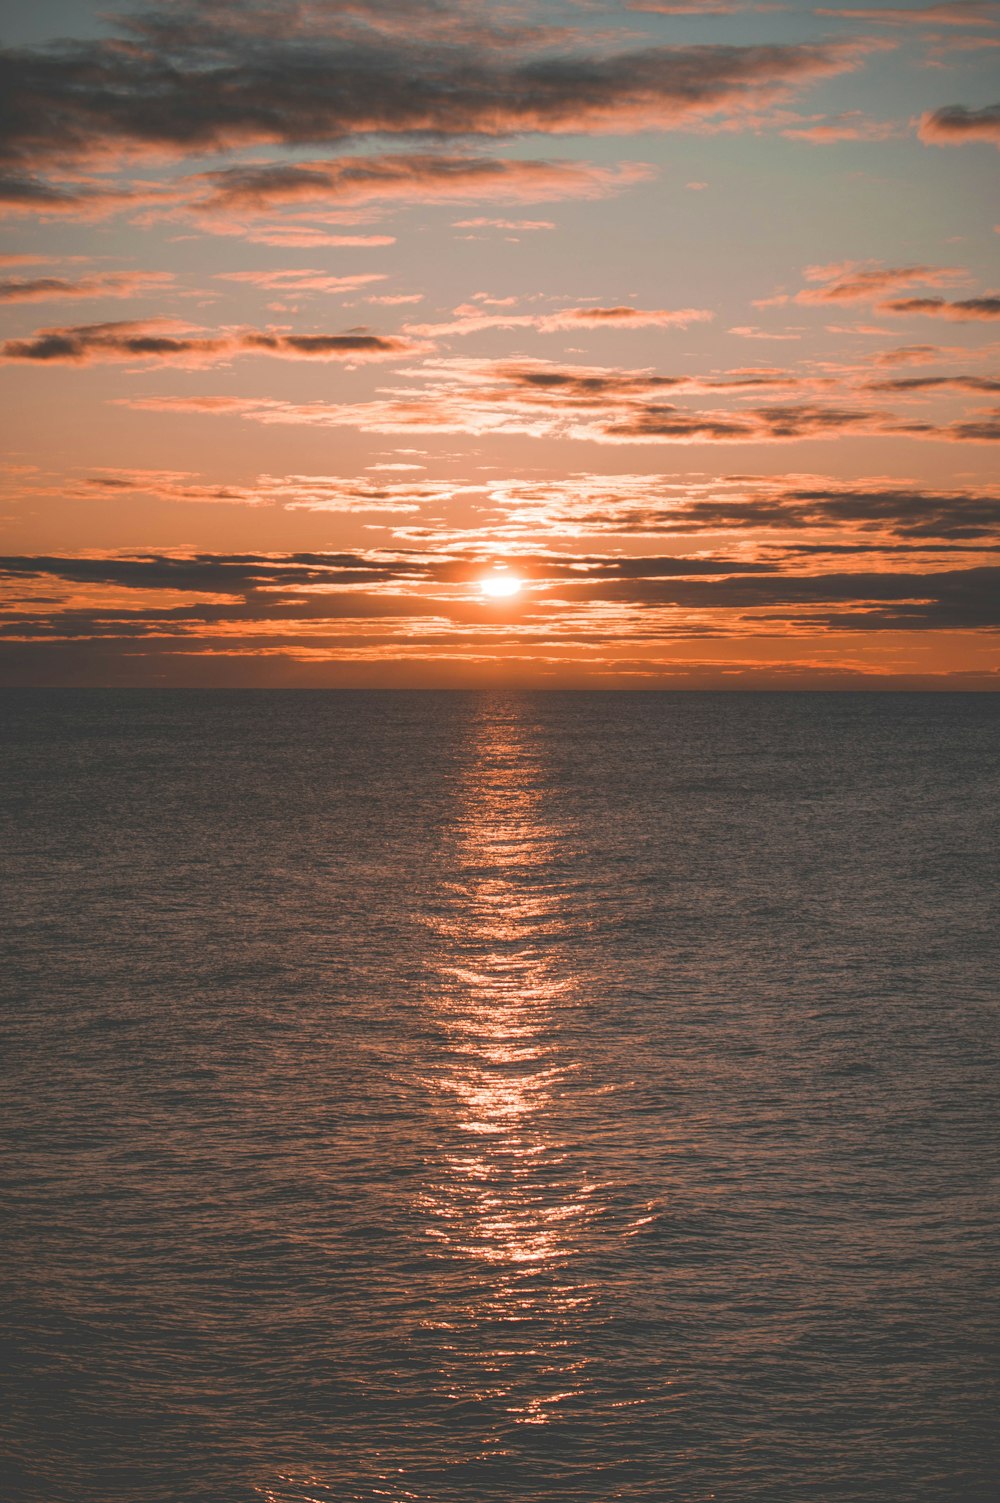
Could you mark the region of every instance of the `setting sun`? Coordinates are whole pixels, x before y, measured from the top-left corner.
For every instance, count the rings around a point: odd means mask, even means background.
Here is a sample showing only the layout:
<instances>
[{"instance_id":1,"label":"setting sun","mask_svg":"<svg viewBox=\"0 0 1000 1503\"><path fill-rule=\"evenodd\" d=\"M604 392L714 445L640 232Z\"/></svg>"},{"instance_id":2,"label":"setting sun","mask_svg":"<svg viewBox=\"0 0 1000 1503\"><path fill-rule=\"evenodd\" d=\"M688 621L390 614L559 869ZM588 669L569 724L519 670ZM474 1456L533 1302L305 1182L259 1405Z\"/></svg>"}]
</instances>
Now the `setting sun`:
<instances>
[{"instance_id":1,"label":"setting sun","mask_svg":"<svg viewBox=\"0 0 1000 1503\"><path fill-rule=\"evenodd\" d=\"M504 570L498 570L494 573L486 576L481 580L481 587L484 594L493 598L507 598L516 595L521 589L523 582L519 576Z\"/></svg>"}]
</instances>

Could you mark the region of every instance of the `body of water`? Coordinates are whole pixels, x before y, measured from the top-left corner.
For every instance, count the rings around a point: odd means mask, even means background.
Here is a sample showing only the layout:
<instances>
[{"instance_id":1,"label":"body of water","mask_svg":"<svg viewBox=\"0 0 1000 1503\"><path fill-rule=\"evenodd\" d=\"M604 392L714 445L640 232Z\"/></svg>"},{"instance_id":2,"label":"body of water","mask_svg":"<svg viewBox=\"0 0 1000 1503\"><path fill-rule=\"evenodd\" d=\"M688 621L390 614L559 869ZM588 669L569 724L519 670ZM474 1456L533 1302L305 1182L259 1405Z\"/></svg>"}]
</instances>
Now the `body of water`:
<instances>
[{"instance_id":1,"label":"body of water","mask_svg":"<svg viewBox=\"0 0 1000 1503\"><path fill-rule=\"evenodd\" d=\"M5 1367L9 1378L4 1498L28 1503L988 1503L995 1499L997 974L996 913L999 695L38 692L9 693L4 711L0 830L6 892L3 942Z\"/></svg>"}]
</instances>

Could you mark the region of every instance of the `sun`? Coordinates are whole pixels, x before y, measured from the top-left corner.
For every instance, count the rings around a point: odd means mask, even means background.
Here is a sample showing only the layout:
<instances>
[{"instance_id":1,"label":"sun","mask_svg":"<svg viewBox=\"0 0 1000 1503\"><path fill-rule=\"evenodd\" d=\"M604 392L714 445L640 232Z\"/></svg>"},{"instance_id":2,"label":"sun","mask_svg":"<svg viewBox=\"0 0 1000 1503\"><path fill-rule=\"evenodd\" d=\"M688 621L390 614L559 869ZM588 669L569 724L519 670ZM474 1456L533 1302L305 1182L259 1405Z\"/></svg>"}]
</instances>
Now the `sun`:
<instances>
[{"instance_id":1,"label":"sun","mask_svg":"<svg viewBox=\"0 0 1000 1503\"><path fill-rule=\"evenodd\" d=\"M489 597L498 599L511 597L519 593L523 582L519 576L508 571L504 568L498 568L495 572L482 578L480 583L483 593Z\"/></svg>"}]
</instances>

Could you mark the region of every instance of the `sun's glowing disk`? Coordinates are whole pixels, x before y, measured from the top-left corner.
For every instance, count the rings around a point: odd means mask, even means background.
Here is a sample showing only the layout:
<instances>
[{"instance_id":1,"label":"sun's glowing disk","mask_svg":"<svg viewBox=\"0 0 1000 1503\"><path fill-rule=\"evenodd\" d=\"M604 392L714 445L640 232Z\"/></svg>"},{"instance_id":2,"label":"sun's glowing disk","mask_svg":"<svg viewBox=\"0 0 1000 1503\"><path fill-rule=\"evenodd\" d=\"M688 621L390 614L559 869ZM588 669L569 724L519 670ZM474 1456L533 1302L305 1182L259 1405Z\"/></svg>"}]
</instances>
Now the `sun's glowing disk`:
<instances>
[{"instance_id":1,"label":"sun's glowing disk","mask_svg":"<svg viewBox=\"0 0 1000 1503\"><path fill-rule=\"evenodd\" d=\"M506 598L514 596L521 590L523 580L517 575L505 570L498 570L493 573L484 577L480 582L483 593L491 598Z\"/></svg>"}]
</instances>

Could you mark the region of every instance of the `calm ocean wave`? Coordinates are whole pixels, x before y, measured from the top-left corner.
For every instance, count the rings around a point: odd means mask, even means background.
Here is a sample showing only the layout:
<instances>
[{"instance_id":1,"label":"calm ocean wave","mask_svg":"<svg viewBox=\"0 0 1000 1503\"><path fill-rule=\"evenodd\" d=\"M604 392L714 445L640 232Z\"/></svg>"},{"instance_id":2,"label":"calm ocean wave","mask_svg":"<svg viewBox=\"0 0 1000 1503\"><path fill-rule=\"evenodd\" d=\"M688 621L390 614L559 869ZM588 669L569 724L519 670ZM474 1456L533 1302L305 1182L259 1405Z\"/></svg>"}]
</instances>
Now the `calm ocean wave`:
<instances>
[{"instance_id":1,"label":"calm ocean wave","mask_svg":"<svg viewBox=\"0 0 1000 1503\"><path fill-rule=\"evenodd\" d=\"M992 1503L996 1496L997 828L999 695L33 692L6 696L0 817L5 876L4 1347L9 1384L4 1498L42 1503L501 1503Z\"/></svg>"}]
</instances>

